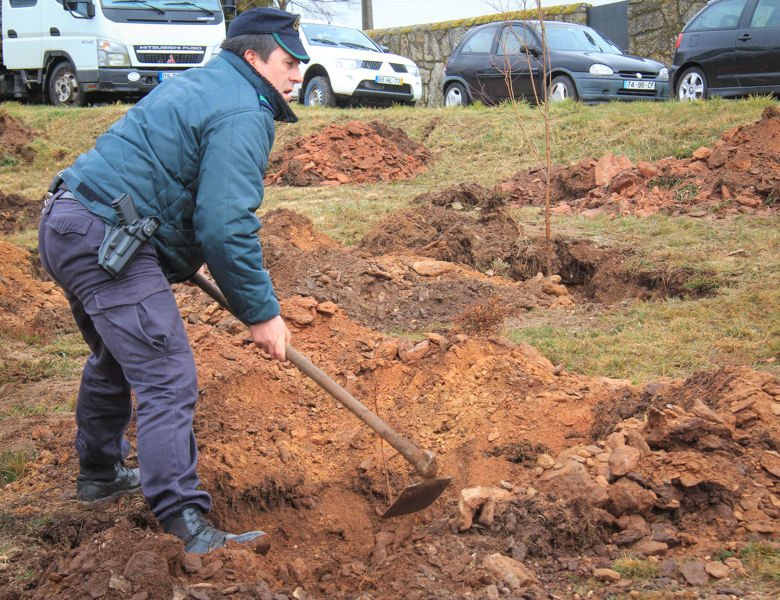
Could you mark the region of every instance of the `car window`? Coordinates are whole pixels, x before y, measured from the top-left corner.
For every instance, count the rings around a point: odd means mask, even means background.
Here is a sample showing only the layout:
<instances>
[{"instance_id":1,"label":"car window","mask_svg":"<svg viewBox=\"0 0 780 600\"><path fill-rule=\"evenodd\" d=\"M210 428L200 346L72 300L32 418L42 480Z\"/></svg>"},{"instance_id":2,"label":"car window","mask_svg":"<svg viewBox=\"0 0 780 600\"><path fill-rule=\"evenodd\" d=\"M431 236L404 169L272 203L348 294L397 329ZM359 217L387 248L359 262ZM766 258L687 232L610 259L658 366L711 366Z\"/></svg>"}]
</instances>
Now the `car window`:
<instances>
[{"instance_id":1,"label":"car window","mask_svg":"<svg viewBox=\"0 0 780 600\"><path fill-rule=\"evenodd\" d=\"M722 0L722 1L712 5L694 19L686 31L697 31L723 29L735 29L738 25L741 13L748 0Z\"/></svg>"},{"instance_id":2,"label":"car window","mask_svg":"<svg viewBox=\"0 0 780 600\"><path fill-rule=\"evenodd\" d=\"M524 53L527 46L535 46L538 44L532 32L530 25L523 26L522 22L514 24L510 24L504 27L499 38L498 47L496 53L498 55L514 55Z\"/></svg>"},{"instance_id":3,"label":"car window","mask_svg":"<svg viewBox=\"0 0 780 600\"><path fill-rule=\"evenodd\" d=\"M752 17L750 24L750 28L780 27L780 0L759 0Z\"/></svg>"},{"instance_id":4,"label":"car window","mask_svg":"<svg viewBox=\"0 0 780 600\"><path fill-rule=\"evenodd\" d=\"M590 28L576 28L553 26L548 26L545 27L548 48L563 51L575 51L596 52L612 54L622 54L623 52L614 44L596 31Z\"/></svg>"},{"instance_id":5,"label":"car window","mask_svg":"<svg viewBox=\"0 0 780 600\"><path fill-rule=\"evenodd\" d=\"M496 35L496 31L494 27L491 27L475 32L462 48L461 53L489 53Z\"/></svg>"},{"instance_id":6,"label":"car window","mask_svg":"<svg viewBox=\"0 0 780 600\"><path fill-rule=\"evenodd\" d=\"M348 27L344 27L315 23L301 23L301 28L310 44L315 45L336 47L341 46L361 50L368 50L381 52L374 42L359 30Z\"/></svg>"}]
</instances>

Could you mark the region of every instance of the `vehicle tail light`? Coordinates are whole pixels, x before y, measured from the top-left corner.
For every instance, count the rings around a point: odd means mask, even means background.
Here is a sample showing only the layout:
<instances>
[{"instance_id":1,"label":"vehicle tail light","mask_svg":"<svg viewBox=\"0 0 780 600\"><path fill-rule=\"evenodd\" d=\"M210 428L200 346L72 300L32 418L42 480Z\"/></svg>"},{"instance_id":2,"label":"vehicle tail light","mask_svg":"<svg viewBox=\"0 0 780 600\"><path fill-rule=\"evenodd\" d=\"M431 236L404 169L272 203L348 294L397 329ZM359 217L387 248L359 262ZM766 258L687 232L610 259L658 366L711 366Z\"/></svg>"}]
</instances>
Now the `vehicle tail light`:
<instances>
[{"instance_id":1,"label":"vehicle tail light","mask_svg":"<svg viewBox=\"0 0 780 600\"><path fill-rule=\"evenodd\" d=\"M675 49L678 49L681 43L683 37L683 33L680 33L678 36L675 46Z\"/></svg>"}]
</instances>

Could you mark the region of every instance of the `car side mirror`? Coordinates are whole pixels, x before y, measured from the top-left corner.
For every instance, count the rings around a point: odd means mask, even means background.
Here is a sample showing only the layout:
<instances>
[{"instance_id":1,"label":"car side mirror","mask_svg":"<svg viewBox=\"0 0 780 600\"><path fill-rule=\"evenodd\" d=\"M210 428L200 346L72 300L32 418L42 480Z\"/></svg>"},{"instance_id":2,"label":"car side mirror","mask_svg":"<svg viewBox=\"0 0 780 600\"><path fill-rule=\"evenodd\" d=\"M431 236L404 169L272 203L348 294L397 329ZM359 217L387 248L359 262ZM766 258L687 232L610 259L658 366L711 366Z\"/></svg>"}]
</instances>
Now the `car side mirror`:
<instances>
[{"instance_id":1,"label":"car side mirror","mask_svg":"<svg viewBox=\"0 0 780 600\"><path fill-rule=\"evenodd\" d=\"M384 45L380 45L379 47L382 52L384 53L388 53L389 51L389 47Z\"/></svg>"},{"instance_id":2,"label":"car side mirror","mask_svg":"<svg viewBox=\"0 0 780 600\"><path fill-rule=\"evenodd\" d=\"M541 56L542 52L540 47L534 46L527 46L523 48L523 49L526 54L537 57Z\"/></svg>"},{"instance_id":3,"label":"car side mirror","mask_svg":"<svg viewBox=\"0 0 780 600\"><path fill-rule=\"evenodd\" d=\"M83 18L92 19L95 15L95 7L92 0L63 0L63 9L75 15L79 15Z\"/></svg>"}]
</instances>

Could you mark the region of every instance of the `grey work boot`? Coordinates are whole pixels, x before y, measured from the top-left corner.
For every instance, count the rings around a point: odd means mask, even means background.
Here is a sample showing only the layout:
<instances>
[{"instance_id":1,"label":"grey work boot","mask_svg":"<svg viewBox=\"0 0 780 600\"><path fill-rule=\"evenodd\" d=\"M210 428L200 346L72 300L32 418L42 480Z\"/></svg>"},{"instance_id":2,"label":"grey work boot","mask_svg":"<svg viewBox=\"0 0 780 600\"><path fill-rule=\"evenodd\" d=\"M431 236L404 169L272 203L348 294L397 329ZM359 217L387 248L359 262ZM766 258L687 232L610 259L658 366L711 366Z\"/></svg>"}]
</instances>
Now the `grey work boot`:
<instances>
[{"instance_id":1,"label":"grey work boot","mask_svg":"<svg viewBox=\"0 0 780 600\"><path fill-rule=\"evenodd\" d=\"M231 534L218 530L210 523L206 519L202 512L196 508L188 507L162 522L164 532L176 536L185 542L185 552L202 554L224 546L227 540L233 540L239 543L247 545L257 553L266 554L270 548L270 542L268 537L264 532L258 531L247 532L239 535Z\"/></svg>"},{"instance_id":2,"label":"grey work boot","mask_svg":"<svg viewBox=\"0 0 780 600\"><path fill-rule=\"evenodd\" d=\"M119 463L107 466L90 465L80 461L80 473L77 477L77 487L76 496L78 501L95 504L99 504L121 496L139 491L141 487L140 473L138 469L130 469L123 466Z\"/></svg>"}]
</instances>

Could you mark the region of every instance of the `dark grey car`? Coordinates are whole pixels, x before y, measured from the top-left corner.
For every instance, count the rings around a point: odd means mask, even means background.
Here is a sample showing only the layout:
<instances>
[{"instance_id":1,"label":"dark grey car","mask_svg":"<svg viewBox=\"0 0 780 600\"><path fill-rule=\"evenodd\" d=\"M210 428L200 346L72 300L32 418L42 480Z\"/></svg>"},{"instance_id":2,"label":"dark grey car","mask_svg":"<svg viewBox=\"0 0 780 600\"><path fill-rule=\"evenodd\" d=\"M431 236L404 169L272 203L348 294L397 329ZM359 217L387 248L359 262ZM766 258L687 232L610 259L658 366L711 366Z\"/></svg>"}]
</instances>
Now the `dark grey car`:
<instances>
[{"instance_id":1,"label":"dark grey car","mask_svg":"<svg viewBox=\"0 0 780 600\"><path fill-rule=\"evenodd\" d=\"M511 98L543 99L546 84L549 98L554 101L569 98L589 103L614 100L666 100L669 94L668 69L661 63L624 54L615 44L592 28L576 24L544 21L547 43L547 78L542 78L544 61L542 50L541 24L537 21L505 21L481 25L468 32L447 61L442 87L446 107L479 100L491 104Z\"/></svg>"},{"instance_id":2,"label":"dark grey car","mask_svg":"<svg viewBox=\"0 0 780 600\"><path fill-rule=\"evenodd\" d=\"M711 96L742 96L752 94L780 93L780 0L713 0L685 25L678 38L670 72L674 92L679 100L705 99Z\"/></svg>"}]
</instances>

